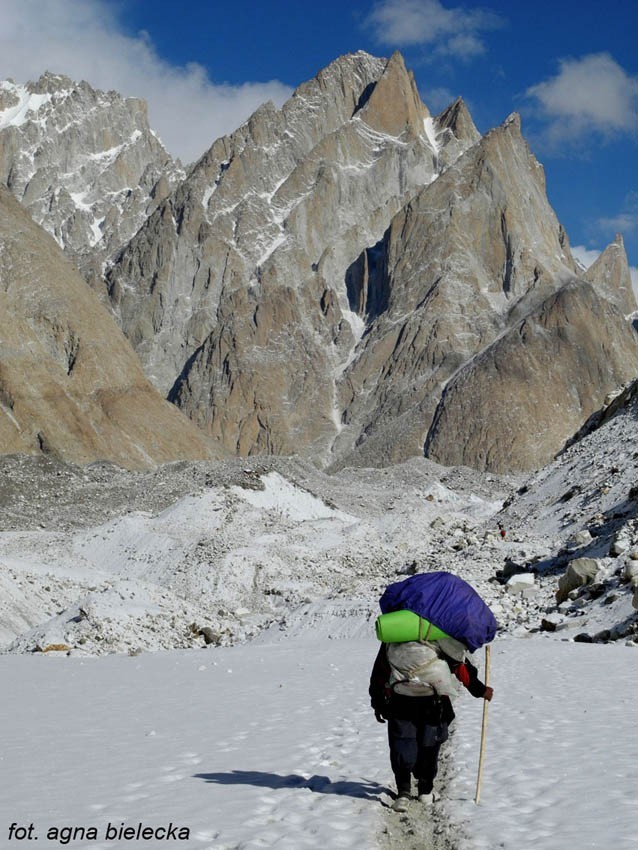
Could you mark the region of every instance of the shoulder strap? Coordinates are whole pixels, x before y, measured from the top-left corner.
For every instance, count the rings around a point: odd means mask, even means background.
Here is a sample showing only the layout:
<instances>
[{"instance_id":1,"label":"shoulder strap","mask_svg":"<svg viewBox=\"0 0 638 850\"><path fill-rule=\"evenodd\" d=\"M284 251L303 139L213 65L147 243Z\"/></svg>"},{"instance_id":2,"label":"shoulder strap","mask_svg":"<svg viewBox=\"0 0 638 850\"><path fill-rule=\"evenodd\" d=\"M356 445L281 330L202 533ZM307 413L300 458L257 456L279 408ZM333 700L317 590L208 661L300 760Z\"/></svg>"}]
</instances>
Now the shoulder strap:
<instances>
[{"instance_id":1,"label":"shoulder strap","mask_svg":"<svg viewBox=\"0 0 638 850\"><path fill-rule=\"evenodd\" d=\"M432 626L431 622L419 616L419 633L418 640L420 643L424 643L428 642L430 631ZM423 634L425 625L427 621L427 630L425 631L425 635Z\"/></svg>"}]
</instances>

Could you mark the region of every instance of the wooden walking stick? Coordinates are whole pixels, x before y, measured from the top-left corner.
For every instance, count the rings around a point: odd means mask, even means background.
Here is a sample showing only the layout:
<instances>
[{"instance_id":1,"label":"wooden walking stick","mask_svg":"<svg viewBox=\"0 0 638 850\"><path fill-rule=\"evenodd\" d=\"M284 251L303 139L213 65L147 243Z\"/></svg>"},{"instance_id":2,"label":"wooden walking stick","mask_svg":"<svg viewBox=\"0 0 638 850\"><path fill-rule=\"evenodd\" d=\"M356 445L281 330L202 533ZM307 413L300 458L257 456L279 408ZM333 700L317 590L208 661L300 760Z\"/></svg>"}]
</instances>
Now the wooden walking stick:
<instances>
[{"instance_id":1,"label":"wooden walking stick","mask_svg":"<svg viewBox=\"0 0 638 850\"><path fill-rule=\"evenodd\" d=\"M489 701L484 699L480 750L478 772L475 799L475 804L478 805L480 801L480 797L484 759L486 738L487 722ZM485 685L489 685L490 659L490 645L485 645Z\"/></svg>"}]
</instances>

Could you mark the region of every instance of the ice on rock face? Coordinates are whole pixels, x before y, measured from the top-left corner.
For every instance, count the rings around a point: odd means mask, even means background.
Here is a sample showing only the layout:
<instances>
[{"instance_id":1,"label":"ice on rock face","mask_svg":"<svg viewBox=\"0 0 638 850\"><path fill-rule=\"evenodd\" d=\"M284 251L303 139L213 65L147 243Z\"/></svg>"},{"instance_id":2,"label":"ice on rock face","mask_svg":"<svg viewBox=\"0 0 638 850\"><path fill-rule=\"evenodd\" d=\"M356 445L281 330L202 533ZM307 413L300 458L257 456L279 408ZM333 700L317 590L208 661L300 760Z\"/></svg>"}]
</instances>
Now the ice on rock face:
<instances>
[{"instance_id":1,"label":"ice on rock face","mask_svg":"<svg viewBox=\"0 0 638 850\"><path fill-rule=\"evenodd\" d=\"M29 120L35 120L38 112L42 106L50 102L52 98L50 94L33 94L26 86L20 86L3 81L0 85L0 130L10 126L20 127ZM9 103L6 107L2 109L3 103Z\"/></svg>"},{"instance_id":2,"label":"ice on rock face","mask_svg":"<svg viewBox=\"0 0 638 850\"><path fill-rule=\"evenodd\" d=\"M424 129L428 140L435 154L438 154L440 146L437 137L437 132L434 120L430 115L424 119Z\"/></svg>"},{"instance_id":3,"label":"ice on rock face","mask_svg":"<svg viewBox=\"0 0 638 850\"><path fill-rule=\"evenodd\" d=\"M89 268L99 268L104 260L127 242L156 205L150 193L161 177L168 187L174 186L185 174L173 161L147 125L145 106L140 101L94 90L86 83L77 84L66 78L47 73L35 83L19 85L4 81L0 90L0 136L6 152L0 179L9 183L12 192L29 210L34 219L53 235L66 252L88 273ZM108 217L109 226L105 230L100 226Z\"/></svg>"}]
</instances>

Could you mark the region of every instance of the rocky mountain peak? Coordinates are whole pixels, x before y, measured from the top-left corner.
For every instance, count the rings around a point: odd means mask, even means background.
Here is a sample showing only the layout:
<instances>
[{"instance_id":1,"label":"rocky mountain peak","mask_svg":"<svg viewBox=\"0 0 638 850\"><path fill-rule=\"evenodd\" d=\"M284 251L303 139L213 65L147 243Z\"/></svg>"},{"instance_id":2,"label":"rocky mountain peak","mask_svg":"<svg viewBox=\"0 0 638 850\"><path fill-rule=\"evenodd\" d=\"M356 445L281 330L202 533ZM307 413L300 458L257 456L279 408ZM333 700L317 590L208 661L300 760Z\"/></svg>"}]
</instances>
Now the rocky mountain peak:
<instances>
[{"instance_id":1,"label":"rocky mountain peak","mask_svg":"<svg viewBox=\"0 0 638 850\"><path fill-rule=\"evenodd\" d=\"M505 127L509 126L513 126L517 128L520 133L522 128L520 113L514 111L507 116L502 125Z\"/></svg>"},{"instance_id":2,"label":"rocky mountain peak","mask_svg":"<svg viewBox=\"0 0 638 850\"><path fill-rule=\"evenodd\" d=\"M221 399L228 391L214 365L219 355L210 353L208 345L220 346L222 338L238 340L239 330L220 329L219 318L236 325L242 309L262 317L272 314L274 298L287 301L286 314L300 328L299 335L313 337L312 356L318 364L339 356L354 342L351 313L344 285L346 270L365 246L378 240L402 203L435 178L449 145L460 151L461 143L450 132L443 141L437 139L438 127L418 98L413 81L398 53L388 61L360 53L343 57L298 88L280 110L266 104L232 135L217 140L182 184L134 238L109 275L110 295L123 327L159 388L187 408L208 428L217 414L209 408L198 413L202 381L213 381ZM326 434L333 428L330 389L326 389L326 421L318 426ZM233 368L247 377L248 366L237 361ZM326 312L315 317L311 304L323 304ZM250 390L239 418L248 416ZM326 347L323 352L315 351L316 342L323 337ZM250 363L256 382L260 370ZM230 360L239 353L233 343ZM237 435L227 438L234 448ZM249 337L255 332L251 318Z\"/></svg>"},{"instance_id":3,"label":"rocky mountain peak","mask_svg":"<svg viewBox=\"0 0 638 850\"><path fill-rule=\"evenodd\" d=\"M615 241L584 276L571 256L568 238L547 200L544 171L525 141L517 113L481 138L461 98L433 118L398 52L386 60L361 52L342 56L298 88L281 108L266 102L234 133L216 140L186 175L164 150L148 126L145 104L49 73L30 86L0 83L0 178L91 279L93 274L150 381L227 452L242 454L302 454L325 466L390 464L426 452L439 461L501 470L543 463L616 385L633 377L638 367L635 332L623 316L636 310L622 240ZM62 323L38 325L56 363L79 377L85 349Z\"/></svg>"},{"instance_id":4,"label":"rocky mountain peak","mask_svg":"<svg viewBox=\"0 0 638 850\"><path fill-rule=\"evenodd\" d=\"M35 94L51 94L63 92L70 92L78 85L69 77L62 74L57 74L47 70L40 77L37 81L27 83L26 88L31 92ZM86 82L82 85L88 85Z\"/></svg>"},{"instance_id":5,"label":"rocky mountain peak","mask_svg":"<svg viewBox=\"0 0 638 850\"><path fill-rule=\"evenodd\" d=\"M468 108L464 100L460 96L437 116L437 122L441 131L450 130L457 138L466 140L468 144L472 144L479 140L480 135L475 126Z\"/></svg>"},{"instance_id":6,"label":"rocky mountain peak","mask_svg":"<svg viewBox=\"0 0 638 850\"><path fill-rule=\"evenodd\" d=\"M638 310L638 306L632 284L630 271L622 234L616 234L615 239L586 271L584 277L595 285L627 315L631 314Z\"/></svg>"},{"instance_id":7,"label":"rocky mountain peak","mask_svg":"<svg viewBox=\"0 0 638 850\"><path fill-rule=\"evenodd\" d=\"M102 264L128 241L157 204L157 182L174 186L184 175L180 167L172 160L148 125L146 104L140 100L94 89L86 82L76 83L65 76L47 72L35 82L22 85L5 82L0 85L0 179L26 207L34 219L45 228L89 276L100 273Z\"/></svg>"},{"instance_id":8,"label":"rocky mountain peak","mask_svg":"<svg viewBox=\"0 0 638 850\"><path fill-rule=\"evenodd\" d=\"M471 147L397 214L380 244L369 247L353 268L349 282L354 304L368 326L338 386L343 426L333 445L334 465L398 461L423 448L434 460L500 470L542 463L562 445L568 431L596 407L616 381L622 383L638 365L635 335L612 304L596 298L583 280L575 287L576 269L564 232L546 199L544 173L523 139L519 120L514 115ZM556 418L556 408L549 405L540 440L533 422L515 429L517 445L513 446L508 435L507 397L518 409L516 390L522 370L526 369L519 392L533 399L541 416L547 370L524 367L528 361L542 362L531 341L540 347L546 331L520 335L535 315L559 317L552 333L568 335L563 326L579 317L579 333L587 334L592 363L571 407L568 403L559 428L550 425ZM558 348L565 370L561 393L577 380L582 361L570 361L569 348ZM604 347L613 345L622 353L608 357ZM594 329L598 310L607 319ZM375 311L363 313L363 304L375 304ZM525 339L529 347L516 351L516 343ZM521 422L534 414L527 406ZM509 344L508 356L495 356ZM502 408L494 402L502 392ZM563 298L554 297L568 286Z\"/></svg>"},{"instance_id":9,"label":"rocky mountain peak","mask_svg":"<svg viewBox=\"0 0 638 850\"><path fill-rule=\"evenodd\" d=\"M428 449L445 458L445 433L462 443L463 423L428 437L443 389L466 364L487 362L481 353L536 311L547 309L547 300L577 276L568 241L546 198L544 172L523 138L519 115L512 115L481 139L461 98L433 119L420 99L400 54L384 60L356 53L338 60L296 91L281 110L266 105L241 129L216 143L178 189L133 240L109 275L112 299L124 328L158 387L231 452L304 452L330 465L395 462ZM478 445L463 456L463 463L513 464L509 449L500 457ZM625 371L619 366L596 382L585 404L574 407L572 422ZM517 448L529 463L565 435L552 432L536 454ZM630 337L622 342L630 369ZM613 317L604 328L612 334Z\"/></svg>"},{"instance_id":10,"label":"rocky mountain peak","mask_svg":"<svg viewBox=\"0 0 638 850\"><path fill-rule=\"evenodd\" d=\"M298 86L282 109L287 116L287 123L294 122L293 114L300 109L306 122L313 117L307 115L308 107L313 111L317 110L321 104L326 111L326 116L334 128L333 120L337 122L337 126L350 118L363 104L382 73L387 63L386 59L375 57L363 51L359 51L339 57L323 69L312 79ZM320 115L314 115L315 119L319 119Z\"/></svg>"},{"instance_id":11,"label":"rocky mountain peak","mask_svg":"<svg viewBox=\"0 0 638 850\"><path fill-rule=\"evenodd\" d=\"M489 130L481 140L481 145L485 150L492 149L495 151L500 148L502 152L500 155L505 155L504 146L509 146L512 148L520 148L525 150L526 155L532 158L536 166L542 173L542 167L533 156L522 133L522 127L519 113L514 112L509 115L501 124Z\"/></svg>"},{"instance_id":12,"label":"rocky mountain peak","mask_svg":"<svg viewBox=\"0 0 638 850\"><path fill-rule=\"evenodd\" d=\"M359 115L367 124L377 131L399 137L405 131L417 137L423 133L423 122L429 116L429 112L419 97L413 75L407 71L402 55L396 51L388 62L361 109Z\"/></svg>"},{"instance_id":13,"label":"rocky mountain peak","mask_svg":"<svg viewBox=\"0 0 638 850\"><path fill-rule=\"evenodd\" d=\"M438 154L438 163L441 170L455 162L461 154L480 140L481 136L474 124L466 104L461 98L457 99L433 119L437 129L437 137L439 149Z\"/></svg>"}]
</instances>

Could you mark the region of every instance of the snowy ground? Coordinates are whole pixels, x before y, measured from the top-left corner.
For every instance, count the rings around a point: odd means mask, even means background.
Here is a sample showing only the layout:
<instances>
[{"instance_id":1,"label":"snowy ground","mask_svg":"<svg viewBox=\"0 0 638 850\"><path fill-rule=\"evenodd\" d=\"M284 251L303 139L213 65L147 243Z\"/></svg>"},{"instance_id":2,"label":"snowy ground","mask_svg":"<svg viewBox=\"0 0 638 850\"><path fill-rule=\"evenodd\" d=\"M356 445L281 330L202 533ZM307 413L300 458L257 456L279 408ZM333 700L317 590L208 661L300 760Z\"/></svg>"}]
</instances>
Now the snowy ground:
<instances>
[{"instance_id":1,"label":"snowy ground","mask_svg":"<svg viewBox=\"0 0 638 850\"><path fill-rule=\"evenodd\" d=\"M627 850L638 846L635 811L638 788L634 724L638 693L638 680L631 672L635 667L635 649L622 645L591 645L536 638L498 640L492 650L492 679L496 695L489 708L487 744L480 806L473 805L476 777L474 770L482 710L478 701L464 699L457 713L456 732L453 741L454 765L445 803L454 820L463 823L469 838L464 846L473 850L585 850Z\"/></svg>"},{"instance_id":2,"label":"snowy ground","mask_svg":"<svg viewBox=\"0 0 638 850\"><path fill-rule=\"evenodd\" d=\"M330 477L297 459L254 459L215 464L177 464L149 473L128 473L100 464L81 470L23 458L0 458L0 674L5 687L0 709L0 848L10 850L37 836L40 848L63 846L85 849L178 846L193 850L256 848L382 848L386 850L581 850L628 850L638 845L632 823L638 789L633 745L638 682L635 676L638 622L626 573L638 559L638 457L631 448L638 436L638 417L632 407L528 480L482 476L465 469L445 469L420 458L389 470L348 470ZM456 730L446 748L435 809L424 813L415 801L405 816L390 812L392 784L384 730L368 708L367 680L376 649L372 631L379 595L390 581L427 569L449 569L472 583L493 609L502 628L493 648L492 679L496 694L489 710L488 742L481 805L473 805L483 703L467 695L458 702ZM569 561L584 556L596 560L596 577L556 606L556 586ZM107 840L107 825L114 827L160 830L154 837ZM189 839L162 838L169 823Z\"/></svg>"},{"instance_id":3,"label":"snowy ground","mask_svg":"<svg viewBox=\"0 0 638 850\"><path fill-rule=\"evenodd\" d=\"M375 722L366 699L367 676L376 648L373 640L316 641L297 639L280 643L100 658L0 657L3 684L0 825L3 848L22 845L7 838L11 823L33 828L41 848L62 846L63 827L95 828L98 838L69 841L69 847L97 850L129 846L149 849L164 846L224 850L243 848L371 848L378 845L411 848L410 831L428 815L415 800L405 817L388 811L390 776L384 727ZM635 802L638 789L633 742L638 683L631 671L635 650L623 646L587 645L548 639L505 639L494 644L492 667L496 695L490 709L481 805L473 805L483 702L464 696L457 706L456 731L448 745L447 778L439 805L451 822L443 836L450 846L514 850L576 850L583 848L626 850L636 846ZM187 827L190 839L107 842L104 837L108 826ZM46 835L52 827L59 830L57 839Z\"/></svg>"},{"instance_id":4,"label":"snowy ground","mask_svg":"<svg viewBox=\"0 0 638 850\"><path fill-rule=\"evenodd\" d=\"M50 827L80 826L97 828L99 839L71 842L71 847L99 849L116 846L103 839L107 825L139 824L161 827L171 823L190 829L190 839L176 844L188 848L324 848L373 847L383 811L377 801L387 777L382 732L365 706L366 678L375 646L368 640L342 644L302 642L265 647L242 647L87 659L3 656L0 660L7 698L3 701L3 733L11 732L2 749L3 794L0 806L4 848L9 824L34 825L40 848L61 845L45 838ZM130 841L139 848L165 846L161 841Z\"/></svg>"}]
</instances>

